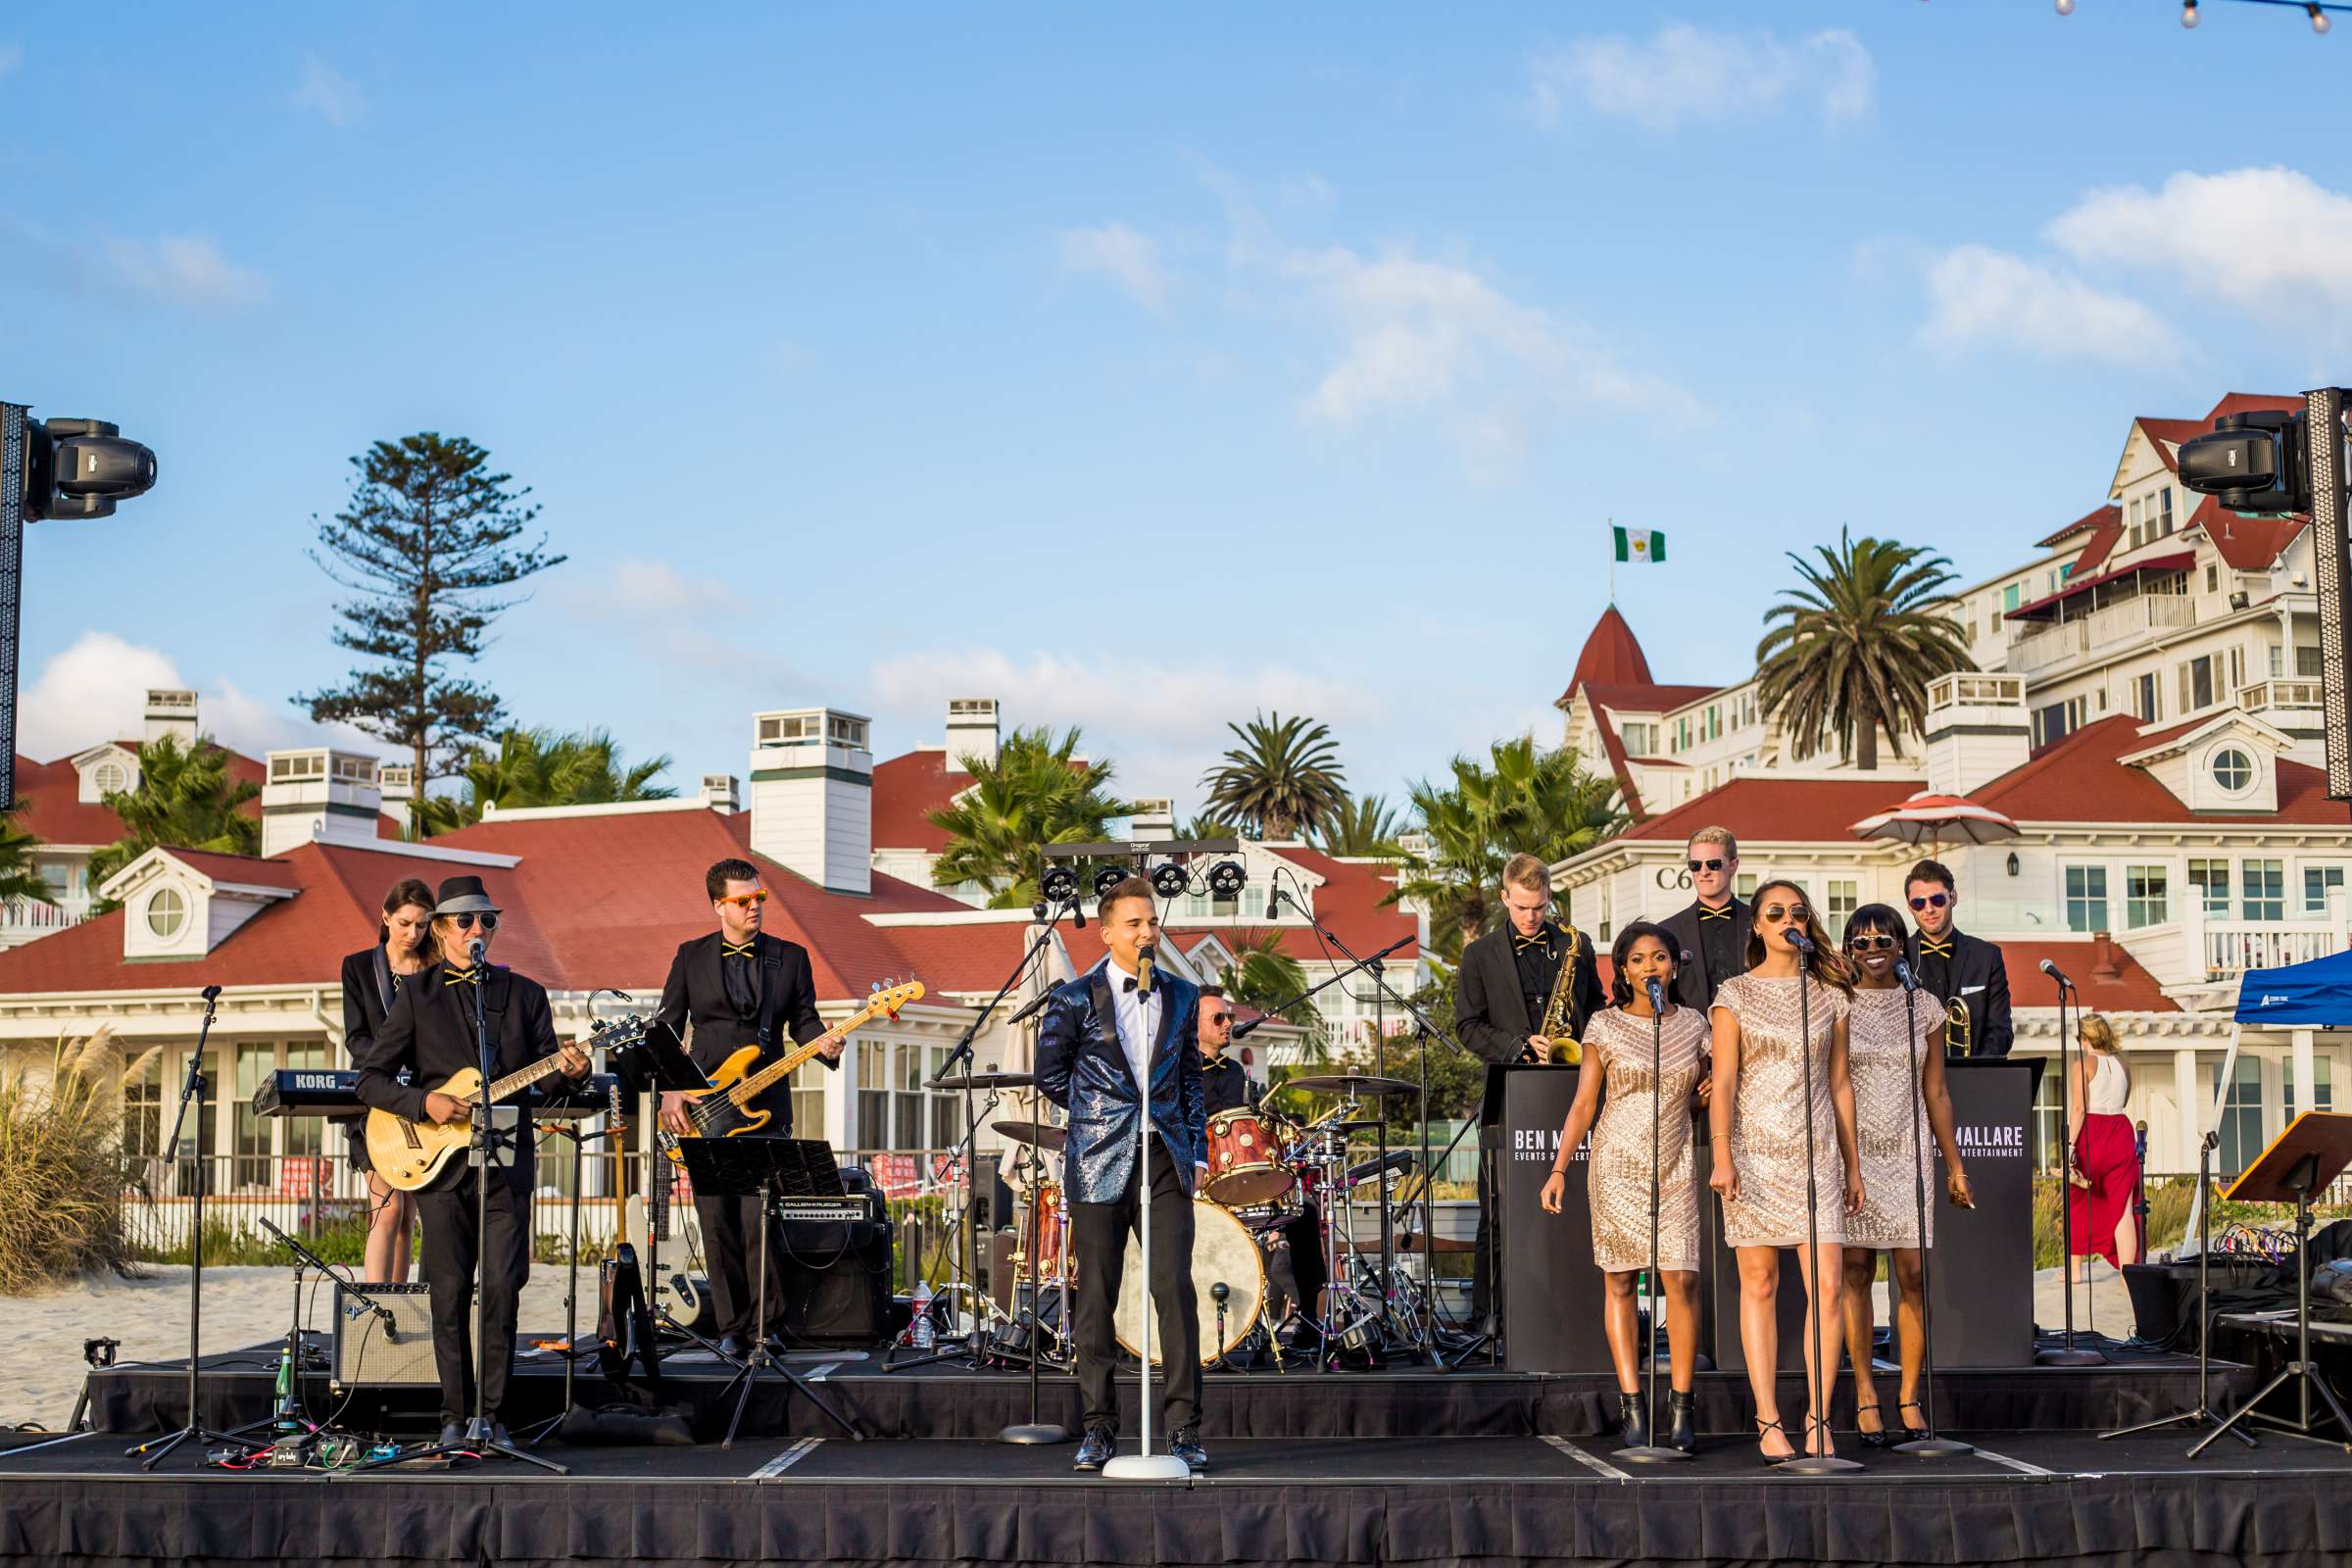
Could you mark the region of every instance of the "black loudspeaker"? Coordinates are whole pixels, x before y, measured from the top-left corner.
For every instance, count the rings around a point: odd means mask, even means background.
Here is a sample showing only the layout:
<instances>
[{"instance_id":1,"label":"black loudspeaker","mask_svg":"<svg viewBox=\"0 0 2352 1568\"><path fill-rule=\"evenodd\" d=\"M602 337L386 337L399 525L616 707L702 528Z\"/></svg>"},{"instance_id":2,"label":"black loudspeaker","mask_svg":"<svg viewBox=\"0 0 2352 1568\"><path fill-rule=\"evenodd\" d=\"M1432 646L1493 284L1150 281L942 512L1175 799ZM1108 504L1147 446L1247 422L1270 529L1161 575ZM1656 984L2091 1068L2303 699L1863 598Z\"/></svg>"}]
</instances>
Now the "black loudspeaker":
<instances>
[{"instance_id":1,"label":"black loudspeaker","mask_svg":"<svg viewBox=\"0 0 2352 1568\"><path fill-rule=\"evenodd\" d=\"M883 1344L887 1338L894 1277L894 1228L880 1194L866 1195L867 1218L852 1221L784 1219L779 1226L784 1301L783 1331L788 1344L862 1349Z\"/></svg>"}]
</instances>

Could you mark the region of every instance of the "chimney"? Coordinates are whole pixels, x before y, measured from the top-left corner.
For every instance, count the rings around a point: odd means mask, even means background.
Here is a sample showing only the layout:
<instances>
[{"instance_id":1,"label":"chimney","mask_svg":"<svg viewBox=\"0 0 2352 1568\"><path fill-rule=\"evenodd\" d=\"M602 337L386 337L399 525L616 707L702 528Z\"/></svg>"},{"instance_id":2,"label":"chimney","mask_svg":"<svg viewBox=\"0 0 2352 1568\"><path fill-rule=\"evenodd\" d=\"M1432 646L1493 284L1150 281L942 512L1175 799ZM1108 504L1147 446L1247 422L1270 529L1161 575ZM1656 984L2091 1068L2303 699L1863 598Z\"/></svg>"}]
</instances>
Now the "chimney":
<instances>
[{"instance_id":1,"label":"chimney","mask_svg":"<svg viewBox=\"0 0 2352 1568\"><path fill-rule=\"evenodd\" d=\"M414 816L416 796L413 763L380 763L377 770L382 811L400 821L404 832L415 832Z\"/></svg>"},{"instance_id":2,"label":"chimney","mask_svg":"<svg viewBox=\"0 0 2352 1568\"><path fill-rule=\"evenodd\" d=\"M150 743L169 737L183 751L191 750L198 735L197 693L188 690L147 689L145 702L143 741Z\"/></svg>"},{"instance_id":3,"label":"chimney","mask_svg":"<svg viewBox=\"0 0 2352 1568\"><path fill-rule=\"evenodd\" d=\"M375 758L324 748L268 752L262 801L262 855L270 858L311 841L376 843L382 799Z\"/></svg>"},{"instance_id":4,"label":"chimney","mask_svg":"<svg viewBox=\"0 0 2352 1568\"><path fill-rule=\"evenodd\" d=\"M2090 977L2096 981L2114 982L2120 980L2121 974L2118 952L2109 932L2100 931L2093 933Z\"/></svg>"},{"instance_id":5,"label":"chimney","mask_svg":"<svg viewBox=\"0 0 2352 1568\"><path fill-rule=\"evenodd\" d=\"M965 759L987 765L995 763L999 756L1000 732L998 700L993 698L950 699L946 722L945 749L951 770L969 771Z\"/></svg>"},{"instance_id":6,"label":"chimney","mask_svg":"<svg viewBox=\"0 0 2352 1568\"><path fill-rule=\"evenodd\" d=\"M757 713L750 768L750 848L827 889L863 895L870 891L872 764L869 718L822 708Z\"/></svg>"},{"instance_id":7,"label":"chimney","mask_svg":"<svg viewBox=\"0 0 2352 1568\"><path fill-rule=\"evenodd\" d=\"M1929 709L1925 725L1929 789L1937 794L1963 796L2026 763L2031 750L2031 726L2022 675L1972 673L1944 674L1928 686Z\"/></svg>"},{"instance_id":8,"label":"chimney","mask_svg":"<svg viewBox=\"0 0 2352 1568\"><path fill-rule=\"evenodd\" d=\"M1129 823L1127 838L1135 841L1171 840L1175 834L1173 801L1164 799L1146 799L1135 802L1137 808Z\"/></svg>"},{"instance_id":9,"label":"chimney","mask_svg":"<svg viewBox=\"0 0 2352 1568\"><path fill-rule=\"evenodd\" d=\"M710 774L702 776L701 798L704 805L711 810L727 814L735 814L740 808L739 782L732 774Z\"/></svg>"}]
</instances>

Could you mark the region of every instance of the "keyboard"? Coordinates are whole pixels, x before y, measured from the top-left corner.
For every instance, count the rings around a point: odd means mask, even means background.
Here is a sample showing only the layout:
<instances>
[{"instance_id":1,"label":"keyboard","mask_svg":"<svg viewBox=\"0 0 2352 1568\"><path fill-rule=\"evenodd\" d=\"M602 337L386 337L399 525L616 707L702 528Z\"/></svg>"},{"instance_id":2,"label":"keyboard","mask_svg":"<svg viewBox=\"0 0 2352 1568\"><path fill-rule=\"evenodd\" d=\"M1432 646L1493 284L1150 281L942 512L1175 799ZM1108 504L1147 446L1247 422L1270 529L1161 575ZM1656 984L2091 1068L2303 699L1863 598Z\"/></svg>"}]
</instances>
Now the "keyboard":
<instances>
[{"instance_id":1,"label":"keyboard","mask_svg":"<svg viewBox=\"0 0 2352 1568\"><path fill-rule=\"evenodd\" d=\"M356 1094L357 1072L350 1069L277 1069L265 1078L252 1099L254 1114L264 1117L355 1115L367 1110ZM610 1093L617 1080L611 1074L594 1074L555 1091L533 1107L535 1116L553 1119L577 1119L599 1114L610 1107Z\"/></svg>"}]
</instances>

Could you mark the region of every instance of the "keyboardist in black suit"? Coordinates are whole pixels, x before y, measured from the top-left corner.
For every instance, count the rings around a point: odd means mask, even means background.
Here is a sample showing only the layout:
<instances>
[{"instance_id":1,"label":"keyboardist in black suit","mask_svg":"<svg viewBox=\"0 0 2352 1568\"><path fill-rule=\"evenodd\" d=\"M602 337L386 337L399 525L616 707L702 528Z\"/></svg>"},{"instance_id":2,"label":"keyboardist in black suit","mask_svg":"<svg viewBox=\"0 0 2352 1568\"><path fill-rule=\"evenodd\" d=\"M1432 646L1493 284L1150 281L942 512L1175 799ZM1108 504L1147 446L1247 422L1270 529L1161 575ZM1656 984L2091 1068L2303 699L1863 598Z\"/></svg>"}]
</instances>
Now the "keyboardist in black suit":
<instances>
[{"instance_id":1,"label":"keyboardist in black suit","mask_svg":"<svg viewBox=\"0 0 2352 1568\"><path fill-rule=\"evenodd\" d=\"M377 943L344 957L341 967L344 1050L355 1067L373 1044L401 987L438 956L430 932L435 897L433 890L416 878L397 881L384 897ZM369 1202L363 1282L401 1283L408 1279L416 1210L414 1197L391 1187L372 1171L367 1152L364 1111L342 1119L347 1132L350 1167L366 1177Z\"/></svg>"}]
</instances>

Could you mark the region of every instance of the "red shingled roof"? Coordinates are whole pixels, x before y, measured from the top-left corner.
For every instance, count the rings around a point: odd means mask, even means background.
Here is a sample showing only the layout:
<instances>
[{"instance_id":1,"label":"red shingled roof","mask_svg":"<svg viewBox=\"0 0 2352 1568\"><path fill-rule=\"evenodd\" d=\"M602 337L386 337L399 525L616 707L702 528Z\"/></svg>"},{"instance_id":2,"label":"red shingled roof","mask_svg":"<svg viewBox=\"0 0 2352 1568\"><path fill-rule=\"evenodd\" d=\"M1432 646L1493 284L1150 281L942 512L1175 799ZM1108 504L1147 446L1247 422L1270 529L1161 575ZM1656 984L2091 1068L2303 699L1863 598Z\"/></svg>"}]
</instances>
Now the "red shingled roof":
<instances>
[{"instance_id":1,"label":"red shingled roof","mask_svg":"<svg viewBox=\"0 0 2352 1568\"><path fill-rule=\"evenodd\" d=\"M107 846L122 839L125 830L119 816L104 806L79 802L79 777L69 757L43 764L20 754L15 760L16 791L23 808L19 817L22 825L43 843L77 846ZM229 751L226 774L232 783L266 784L266 768L263 761ZM377 819L378 837L400 838L399 819L379 812ZM239 814L258 821L262 810L258 796L239 807ZM142 743L122 739L114 743L136 755Z\"/></svg>"},{"instance_id":2,"label":"red shingled roof","mask_svg":"<svg viewBox=\"0 0 2352 1568\"><path fill-rule=\"evenodd\" d=\"M2092 530L2107 522L2121 522L2121 507L2112 504L2096 509L2036 542L2036 549L2052 549L2075 535Z\"/></svg>"},{"instance_id":3,"label":"red shingled roof","mask_svg":"<svg viewBox=\"0 0 2352 1568\"><path fill-rule=\"evenodd\" d=\"M878 849L917 849L936 854L947 848L948 834L928 821L928 812L946 807L956 793L970 786L971 778L960 766L951 767L944 749L923 749L875 764L872 776L872 842Z\"/></svg>"},{"instance_id":4,"label":"red shingled roof","mask_svg":"<svg viewBox=\"0 0 2352 1568\"><path fill-rule=\"evenodd\" d=\"M2102 518L2094 526L2082 549L2072 565L2071 576L2084 577L2094 573L2111 555L2124 536L2121 508L2111 506L2092 515Z\"/></svg>"},{"instance_id":5,"label":"red shingled roof","mask_svg":"<svg viewBox=\"0 0 2352 1568\"><path fill-rule=\"evenodd\" d=\"M2194 436L2210 432L2218 418L2250 412L2300 412L2307 406L2305 398L2294 396L2232 393L2225 395L2202 419L2189 419L2141 416L2132 421L2149 435L2156 452L2169 470L2178 472L2177 447Z\"/></svg>"},{"instance_id":6,"label":"red shingled roof","mask_svg":"<svg viewBox=\"0 0 2352 1568\"><path fill-rule=\"evenodd\" d=\"M2231 569L2250 572L2268 570L2308 524L2308 517L2297 515L2278 517L2245 517L2223 509L2216 498L2206 497L2189 519L2189 528L2201 528Z\"/></svg>"},{"instance_id":7,"label":"red shingled roof","mask_svg":"<svg viewBox=\"0 0 2352 1568\"><path fill-rule=\"evenodd\" d=\"M1710 686L1658 684L1654 680L1642 648L1618 609L1609 605L1587 639L1567 688L1553 706L1565 709L1581 689L1598 706L1637 712L1661 712L1706 695L1720 688Z\"/></svg>"},{"instance_id":8,"label":"red shingled roof","mask_svg":"<svg viewBox=\"0 0 2352 1568\"><path fill-rule=\"evenodd\" d=\"M2083 939L2048 941L2005 939L1999 943L2014 1007L2055 1008L2058 1004L2057 983L2039 971L2039 963L2048 958L2078 986L2080 1005L2093 1011L2182 1011L2163 991L2152 975L2118 943L2110 944L2117 973L2110 979L2096 974L2096 943Z\"/></svg>"},{"instance_id":9,"label":"red shingled roof","mask_svg":"<svg viewBox=\"0 0 2352 1568\"><path fill-rule=\"evenodd\" d=\"M1625 838L1681 843L1704 826L1723 826L1743 842L1817 842L1850 840L1849 824L1898 802L1925 786L1924 780L1876 775L1859 779L1788 778L1754 774L1738 777L1624 833Z\"/></svg>"},{"instance_id":10,"label":"red shingled roof","mask_svg":"<svg viewBox=\"0 0 2352 1568\"><path fill-rule=\"evenodd\" d=\"M292 891L300 886L293 871L282 859L267 859L257 857L178 849L169 852L176 858L201 874L215 881L274 888Z\"/></svg>"},{"instance_id":11,"label":"red shingled roof","mask_svg":"<svg viewBox=\"0 0 2352 1568\"><path fill-rule=\"evenodd\" d=\"M1620 795L1632 822L1638 824L1643 821L1647 813L1630 765L1630 760L1616 726L1613 714L1603 708L1597 713L1597 728L1604 754L1617 783Z\"/></svg>"},{"instance_id":12,"label":"red shingled roof","mask_svg":"<svg viewBox=\"0 0 2352 1568\"><path fill-rule=\"evenodd\" d=\"M2026 763L1971 792L1971 798L2019 821L2081 821L2170 823L2250 820L2342 826L2343 807L2328 801L2323 770L2277 758L2278 808L2275 813L2193 811L2145 769L2117 761L2209 721L2212 715L2143 733L2138 719L2117 714L2087 725L2034 752Z\"/></svg>"}]
</instances>

